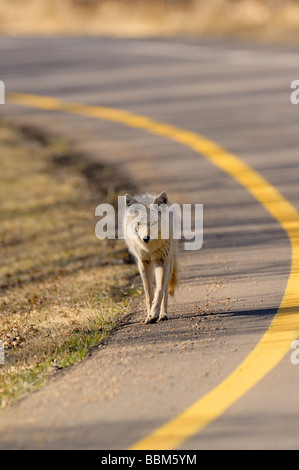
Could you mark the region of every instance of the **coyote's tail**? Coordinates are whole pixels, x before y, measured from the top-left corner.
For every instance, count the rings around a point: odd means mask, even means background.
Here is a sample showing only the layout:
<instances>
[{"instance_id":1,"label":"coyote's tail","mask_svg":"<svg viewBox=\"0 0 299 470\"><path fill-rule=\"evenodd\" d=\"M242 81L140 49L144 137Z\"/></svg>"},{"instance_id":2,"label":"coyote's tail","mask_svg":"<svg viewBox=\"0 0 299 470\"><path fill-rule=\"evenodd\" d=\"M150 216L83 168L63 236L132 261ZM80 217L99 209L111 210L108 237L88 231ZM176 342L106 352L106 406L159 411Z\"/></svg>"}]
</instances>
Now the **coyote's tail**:
<instances>
[{"instance_id":1,"label":"coyote's tail","mask_svg":"<svg viewBox=\"0 0 299 470\"><path fill-rule=\"evenodd\" d=\"M173 296L175 292L175 290L179 283L179 269L176 249L174 249L174 254L173 267L171 275L168 289L168 293Z\"/></svg>"}]
</instances>

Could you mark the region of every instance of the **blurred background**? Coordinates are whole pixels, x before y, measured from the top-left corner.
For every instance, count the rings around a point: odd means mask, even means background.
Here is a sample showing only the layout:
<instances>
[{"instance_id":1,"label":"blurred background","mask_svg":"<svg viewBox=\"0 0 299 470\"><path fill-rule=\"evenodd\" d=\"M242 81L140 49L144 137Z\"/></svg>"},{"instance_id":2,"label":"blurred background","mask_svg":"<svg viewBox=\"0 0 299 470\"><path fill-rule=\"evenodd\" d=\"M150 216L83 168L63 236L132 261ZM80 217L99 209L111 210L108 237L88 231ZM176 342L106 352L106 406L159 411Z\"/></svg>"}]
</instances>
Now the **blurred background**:
<instances>
[{"instance_id":1,"label":"blurred background","mask_svg":"<svg viewBox=\"0 0 299 470\"><path fill-rule=\"evenodd\" d=\"M26 0L26 7L23 0L0 0L0 34L22 35L43 34L70 34L141 37L171 35L208 35L216 36L223 35L274 41L299 41L299 0Z\"/></svg>"}]
</instances>

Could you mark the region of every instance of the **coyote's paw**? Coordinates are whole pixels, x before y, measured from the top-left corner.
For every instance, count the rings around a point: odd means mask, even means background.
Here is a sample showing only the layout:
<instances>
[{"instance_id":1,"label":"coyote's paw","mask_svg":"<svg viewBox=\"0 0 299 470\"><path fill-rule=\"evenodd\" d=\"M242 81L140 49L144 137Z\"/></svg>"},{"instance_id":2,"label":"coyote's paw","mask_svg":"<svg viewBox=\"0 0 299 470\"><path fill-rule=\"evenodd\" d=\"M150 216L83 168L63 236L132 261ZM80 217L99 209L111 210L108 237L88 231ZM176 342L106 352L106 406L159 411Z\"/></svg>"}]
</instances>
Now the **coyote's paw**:
<instances>
[{"instance_id":1,"label":"coyote's paw","mask_svg":"<svg viewBox=\"0 0 299 470\"><path fill-rule=\"evenodd\" d=\"M158 321L164 321L168 320L168 317L166 313L161 313L163 314L160 314Z\"/></svg>"},{"instance_id":2,"label":"coyote's paw","mask_svg":"<svg viewBox=\"0 0 299 470\"><path fill-rule=\"evenodd\" d=\"M158 318L158 316L154 316L148 315L145 321L146 324L152 324L157 322Z\"/></svg>"}]
</instances>

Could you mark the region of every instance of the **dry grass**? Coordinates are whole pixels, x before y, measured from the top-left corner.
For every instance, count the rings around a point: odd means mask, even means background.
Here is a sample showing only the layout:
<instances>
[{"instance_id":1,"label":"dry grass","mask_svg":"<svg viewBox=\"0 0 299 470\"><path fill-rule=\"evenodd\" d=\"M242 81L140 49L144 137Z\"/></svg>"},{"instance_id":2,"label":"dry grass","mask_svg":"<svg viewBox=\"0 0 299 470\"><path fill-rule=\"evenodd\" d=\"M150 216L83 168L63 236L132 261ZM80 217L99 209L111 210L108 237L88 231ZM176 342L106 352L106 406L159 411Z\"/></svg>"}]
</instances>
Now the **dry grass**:
<instances>
[{"instance_id":1,"label":"dry grass","mask_svg":"<svg viewBox=\"0 0 299 470\"><path fill-rule=\"evenodd\" d=\"M84 176L88 169L80 157L75 158L67 143L59 139L48 139L27 129L20 130L1 123L0 130L1 170L0 175L0 251L1 255L0 274L0 337L5 347L5 364L0 367L0 402L3 406L39 385L56 369L66 367L80 360L112 330L115 324L126 311L128 278L136 272L135 266L128 264L128 256L124 245L120 241L97 240L94 231L96 220L94 216L95 207L102 201L111 202L115 199L114 193L107 193L105 168L100 169L103 179L100 189L96 192L90 186Z\"/></svg>"},{"instance_id":2,"label":"dry grass","mask_svg":"<svg viewBox=\"0 0 299 470\"><path fill-rule=\"evenodd\" d=\"M0 32L6 34L84 34L118 36L131 36L140 37L158 35L226 35L267 40L286 41L298 41L299 35L299 0L293 0L41 0L27 0L25 9L23 0L0 0Z\"/></svg>"}]
</instances>

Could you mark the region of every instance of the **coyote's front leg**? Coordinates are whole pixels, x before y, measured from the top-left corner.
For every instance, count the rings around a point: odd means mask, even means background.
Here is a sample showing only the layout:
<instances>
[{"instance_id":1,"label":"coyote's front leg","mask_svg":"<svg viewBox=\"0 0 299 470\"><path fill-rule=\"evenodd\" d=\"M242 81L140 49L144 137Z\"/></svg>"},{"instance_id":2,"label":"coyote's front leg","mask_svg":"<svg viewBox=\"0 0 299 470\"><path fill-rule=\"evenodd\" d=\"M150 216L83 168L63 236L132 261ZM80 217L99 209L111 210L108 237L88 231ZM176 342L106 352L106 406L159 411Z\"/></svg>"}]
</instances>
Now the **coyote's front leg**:
<instances>
[{"instance_id":1,"label":"coyote's front leg","mask_svg":"<svg viewBox=\"0 0 299 470\"><path fill-rule=\"evenodd\" d=\"M167 292L169 281L169 264L166 259L165 261L155 262L155 270L156 288L155 293L150 312L146 320L146 323L153 323L160 319L167 319L167 310L166 312L167 304ZM163 309L161 310L162 301L163 301Z\"/></svg>"},{"instance_id":2,"label":"coyote's front leg","mask_svg":"<svg viewBox=\"0 0 299 470\"><path fill-rule=\"evenodd\" d=\"M141 277L142 278L145 295L147 311L147 319L150 314L151 306L153 298L153 294L152 273L152 262L150 261L138 260L138 266Z\"/></svg>"}]
</instances>

